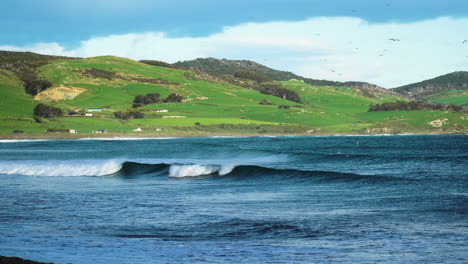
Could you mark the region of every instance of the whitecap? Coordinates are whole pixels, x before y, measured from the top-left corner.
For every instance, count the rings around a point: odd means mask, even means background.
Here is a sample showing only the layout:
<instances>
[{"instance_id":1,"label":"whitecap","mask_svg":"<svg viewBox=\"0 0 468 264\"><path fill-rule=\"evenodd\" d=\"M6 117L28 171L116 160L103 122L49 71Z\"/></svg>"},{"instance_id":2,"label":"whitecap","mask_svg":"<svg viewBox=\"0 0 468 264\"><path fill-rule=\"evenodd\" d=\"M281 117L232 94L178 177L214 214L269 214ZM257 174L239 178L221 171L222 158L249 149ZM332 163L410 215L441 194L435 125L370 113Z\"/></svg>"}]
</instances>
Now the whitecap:
<instances>
[{"instance_id":1,"label":"whitecap","mask_svg":"<svg viewBox=\"0 0 468 264\"><path fill-rule=\"evenodd\" d=\"M52 161L43 161L33 160L35 161L7 162L4 161L0 163L0 174L11 175L36 176L64 176L62 177L71 176L103 176L112 174L118 172L122 167L122 162L111 160L98 161L82 160Z\"/></svg>"},{"instance_id":2,"label":"whitecap","mask_svg":"<svg viewBox=\"0 0 468 264\"><path fill-rule=\"evenodd\" d=\"M0 143L9 143L26 142L33 142L48 141L52 141L49 139L0 139Z\"/></svg>"},{"instance_id":3,"label":"whitecap","mask_svg":"<svg viewBox=\"0 0 468 264\"><path fill-rule=\"evenodd\" d=\"M169 177L181 178L184 177L194 177L213 174L216 173L219 175L225 175L229 173L233 170L234 166L232 165L213 165L191 164L171 164L169 171Z\"/></svg>"}]
</instances>

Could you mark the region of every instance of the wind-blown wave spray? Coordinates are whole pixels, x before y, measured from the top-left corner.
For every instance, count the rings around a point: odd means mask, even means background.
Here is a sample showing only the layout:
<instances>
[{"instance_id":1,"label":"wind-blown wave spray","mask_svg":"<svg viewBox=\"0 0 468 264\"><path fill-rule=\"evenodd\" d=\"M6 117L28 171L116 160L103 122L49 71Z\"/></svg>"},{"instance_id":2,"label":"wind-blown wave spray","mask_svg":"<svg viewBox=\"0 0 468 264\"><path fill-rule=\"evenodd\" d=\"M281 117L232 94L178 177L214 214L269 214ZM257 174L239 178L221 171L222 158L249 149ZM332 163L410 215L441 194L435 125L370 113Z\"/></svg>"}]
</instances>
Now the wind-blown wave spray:
<instances>
[{"instance_id":1,"label":"wind-blown wave spray","mask_svg":"<svg viewBox=\"0 0 468 264\"><path fill-rule=\"evenodd\" d=\"M0 162L0 174L13 175L36 176L103 176L113 174L122 169L122 162L113 160L96 161L78 160L69 160L67 161L24 161L20 163L16 162Z\"/></svg>"},{"instance_id":2,"label":"wind-blown wave spray","mask_svg":"<svg viewBox=\"0 0 468 264\"><path fill-rule=\"evenodd\" d=\"M169 171L169 177L193 177L214 174L212 173L216 173L219 175L225 175L229 173L233 170L235 166L231 165L213 165L191 164L171 164Z\"/></svg>"}]
</instances>

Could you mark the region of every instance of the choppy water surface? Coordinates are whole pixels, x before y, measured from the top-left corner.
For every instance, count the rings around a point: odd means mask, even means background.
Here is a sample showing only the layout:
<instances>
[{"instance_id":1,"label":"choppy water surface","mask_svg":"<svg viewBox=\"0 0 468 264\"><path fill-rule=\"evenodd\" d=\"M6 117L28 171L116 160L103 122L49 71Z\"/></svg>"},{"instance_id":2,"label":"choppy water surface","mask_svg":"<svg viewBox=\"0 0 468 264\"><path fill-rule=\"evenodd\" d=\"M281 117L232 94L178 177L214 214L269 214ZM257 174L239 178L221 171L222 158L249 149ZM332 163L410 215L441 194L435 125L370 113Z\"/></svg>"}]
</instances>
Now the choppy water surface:
<instances>
[{"instance_id":1,"label":"choppy water surface","mask_svg":"<svg viewBox=\"0 0 468 264\"><path fill-rule=\"evenodd\" d=\"M0 141L0 255L15 256L48 262L81 264L98 263L259 263L466 263L468 259L468 168L468 136L386 136L380 137L299 137L197 138L125 140L78 140Z\"/></svg>"}]
</instances>

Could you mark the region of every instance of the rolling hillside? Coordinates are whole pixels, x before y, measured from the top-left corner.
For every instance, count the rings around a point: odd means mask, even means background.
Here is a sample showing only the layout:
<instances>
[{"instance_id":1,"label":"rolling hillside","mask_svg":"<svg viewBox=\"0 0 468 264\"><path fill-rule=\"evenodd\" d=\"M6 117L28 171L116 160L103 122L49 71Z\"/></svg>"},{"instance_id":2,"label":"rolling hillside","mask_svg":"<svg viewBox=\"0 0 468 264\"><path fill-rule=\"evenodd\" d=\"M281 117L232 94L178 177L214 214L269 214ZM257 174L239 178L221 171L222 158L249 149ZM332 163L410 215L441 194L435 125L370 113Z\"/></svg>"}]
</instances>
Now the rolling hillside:
<instances>
[{"instance_id":1,"label":"rolling hillside","mask_svg":"<svg viewBox=\"0 0 468 264\"><path fill-rule=\"evenodd\" d=\"M206 72L220 74L233 75L240 70L245 70L259 73L264 75L275 81L286 81L292 79L301 80L308 84L315 86L324 86L347 87L354 88L369 94L379 94L383 93L397 95L395 92L391 91L370 83L353 81L345 82L340 82L325 80L319 80L300 76L290 72L276 70L254 62L246 60L233 60L209 58L200 58L193 60L174 63L173 65L180 68L184 68Z\"/></svg>"},{"instance_id":2,"label":"rolling hillside","mask_svg":"<svg viewBox=\"0 0 468 264\"><path fill-rule=\"evenodd\" d=\"M391 94L374 92L370 94L361 90L347 87L327 86L313 86L302 80L288 80L266 83L197 71L154 66L123 58L104 56L81 59L57 58L35 68L35 77L50 82L51 86L35 95L27 94L17 73L9 68L0 69L0 134L4 137L11 137L14 130L18 131L12 136L44 136L44 131L64 132L68 129L77 129L81 135L104 129L114 136L156 135L167 136L246 135L279 134L316 134L413 133L462 132L468 125L468 115L445 111L368 112L369 105L395 101L403 101L407 99ZM60 108L65 114L52 118L33 118L34 108L40 103ZM159 94L162 101L133 108L136 95ZM117 112L127 112L131 110L144 113L144 118L119 119L113 115ZM182 102L162 102L173 93L182 97ZM300 102L285 99L285 92L299 95ZM435 126L429 122L440 119L443 124ZM271 89L281 91L277 95L267 94ZM142 131L133 131L139 127ZM264 87L274 87L269 90Z\"/></svg>"},{"instance_id":3,"label":"rolling hillside","mask_svg":"<svg viewBox=\"0 0 468 264\"><path fill-rule=\"evenodd\" d=\"M392 89L396 92L411 97L421 100L425 100L447 104L464 105L464 106L468 105L468 71L459 71L440 76L435 78L412 84L407 85Z\"/></svg>"}]
</instances>

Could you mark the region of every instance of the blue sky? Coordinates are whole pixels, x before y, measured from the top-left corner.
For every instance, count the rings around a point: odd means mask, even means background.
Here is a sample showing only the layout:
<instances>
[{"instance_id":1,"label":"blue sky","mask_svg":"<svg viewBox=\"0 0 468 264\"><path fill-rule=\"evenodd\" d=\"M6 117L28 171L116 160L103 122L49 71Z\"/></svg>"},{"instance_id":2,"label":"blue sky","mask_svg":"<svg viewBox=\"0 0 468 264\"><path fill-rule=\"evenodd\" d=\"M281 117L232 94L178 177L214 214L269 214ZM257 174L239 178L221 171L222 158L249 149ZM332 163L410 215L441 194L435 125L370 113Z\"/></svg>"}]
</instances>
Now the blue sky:
<instances>
[{"instance_id":1,"label":"blue sky","mask_svg":"<svg viewBox=\"0 0 468 264\"><path fill-rule=\"evenodd\" d=\"M250 59L274 68L291 71L312 78L336 80L353 80L368 81L387 87L393 87L458 70L468 70L468 44L462 45L464 40L468 38L468 0L256 0L88 0L2 0L2 9L11 12L2 12L0 19L0 49L23 51L27 50L41 53L76 56L116 55L136 59L158 59L172 62L200 57L210 57L236 59ZM390 41L390 37L401 41Z\"/></svg>"}]
</instances>

